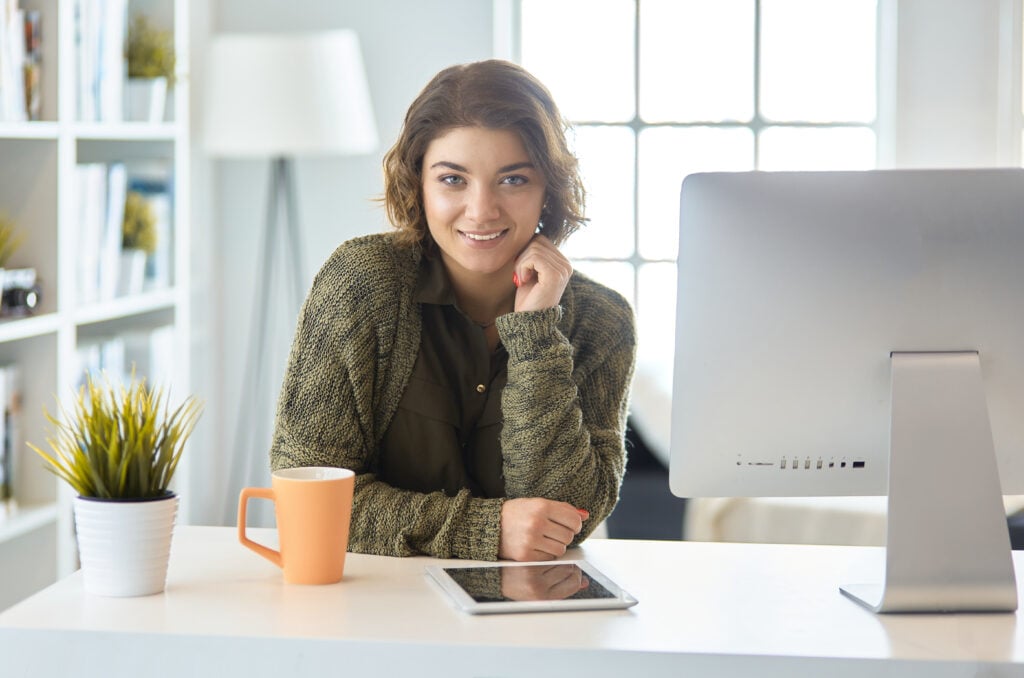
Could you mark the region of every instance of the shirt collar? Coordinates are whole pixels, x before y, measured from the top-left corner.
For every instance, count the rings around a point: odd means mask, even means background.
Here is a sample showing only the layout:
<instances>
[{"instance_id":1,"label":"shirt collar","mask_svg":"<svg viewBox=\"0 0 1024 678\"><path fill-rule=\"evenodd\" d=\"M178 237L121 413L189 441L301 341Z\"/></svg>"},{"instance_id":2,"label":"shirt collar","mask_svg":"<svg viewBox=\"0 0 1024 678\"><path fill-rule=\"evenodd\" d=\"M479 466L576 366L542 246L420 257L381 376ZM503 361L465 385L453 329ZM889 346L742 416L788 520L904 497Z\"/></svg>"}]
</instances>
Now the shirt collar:
<instances>
[{"instance_id":1,"label":"shirt collar","mask_svg":"<svg viewBox=\"0 0 1024 678\"><path fill-rule=\"evenodd\" d=\"M438 305L455 305L456 299L445 268L439 256L424 255L421 259L414 299L418 303L426 303Z\"/></svg>"},{"instance_id":2,"label":"shirt collar","mask_svg":"<svg viewBox=\"0 0 1024 678\"><path fill-rule=\"evenodd\" d=\"M428 254L424 252L420 259L417 282L414 294L414 302L419 303L427 303L437 305L451 305L458 308L456 298L445 268L439 254ZM565 287L560 304L562 311L558 326L568 336L573 330L575 323L575 310L573 284L571 283Z\"/></svg>"}]
</instances>

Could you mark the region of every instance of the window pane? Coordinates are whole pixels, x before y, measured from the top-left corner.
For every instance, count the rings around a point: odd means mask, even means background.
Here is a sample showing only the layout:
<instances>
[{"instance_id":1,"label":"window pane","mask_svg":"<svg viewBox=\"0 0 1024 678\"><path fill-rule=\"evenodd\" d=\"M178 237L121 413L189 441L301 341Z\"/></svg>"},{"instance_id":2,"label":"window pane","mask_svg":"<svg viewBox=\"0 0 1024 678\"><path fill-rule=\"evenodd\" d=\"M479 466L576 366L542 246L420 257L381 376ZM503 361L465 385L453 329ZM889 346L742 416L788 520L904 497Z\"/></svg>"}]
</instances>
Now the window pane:
<instances>
[{"instance_id":1,"label":"window pane","mask_svg":"<svg viewBox=\"0 0 1024 678\"><path fill-rule=\"evenodd\" d=\"M581 172L587 194L586 216L591 220L564 243L563 250L568 257L628 258L634 253L634 166L635 145L633 129L624 126L587 126L576 128L574 150L580 162Z\"/></svg>"},{"instance_id":2,"label":"window pane","mask_svg":"<svg viewBox=\"0 0 1024 678\"><path fill-rule=\"evenodd\" d=\"M672 368L675 342L676 266L671 263L656 263L642 265L638 272L638 295L636 308L638 327L638 362L650 363L659 366L658 372L666 380L663 385L671 392Z\"/></svg>"},{"instance_id":3,"label":"window pane","mask_svg":"<svg viewBox=\"0 0 1024 678\"><path fill-rule=\"evenodd\" d=\"M817 128L795 127L771 127L762 131L759 137L759 169L774 171L801 170L860 170L871 169L876 166L876 141L874 132L867 128Z\"/></svg>"},{"instance_id":4,"label":"window pane","mask_svg":"<svg viewBox=\"0 0 1024 678\"><path fill-rule=\"evenodd\" d=\"M633 0L602 0L597 8L592 0L521 0L521 63L550 89L564 117L578 121L628 121L634 117L635 4Z\"/></svg>"},{"instance_id":5,"label":"window pane","mask_svg":"<svg viewBox=\"0 0 1024 678\"><path fill-rule=\"evenodd\" d=\"M871 122L875 117L876 101L875 69L876 0L761 0L761 71L760 106L762 115L769 120L822 122L835 121Z\"/></svg>"},{"instance_id":6,"label":"window pane","mask_svg":"<svg viewBox=\"0 0 1024 678\"><path fill-rule=\"evenodd\" d=\"M645 121L656 122L674 121L695 122L749 121L753 116L754 48L754 0L643 0L641 7L640 82L640 114Z\"/></svg>"},{"instance_id":7,"label":"window pane","mask_svg":"<svg viewBox=\"0 0 1024 678\"><path fill-rule=\"evenodd\" d=\"M754 139L751 130L745 127L690 127L686 128L653 128L642 130L639 139L639 250L642 257L650 259L675 259L678 247L678 207L681 182L687 174L702 171L744 171L753 169Z\"/></svg>"},{"instance_id":8,"label":"window pane","mask_svg":"<svg viewBox=\"0 0 1024 678\"><path fill-rule=\"evenodd\" d=\"M623 262L572 261L574 269L618 292L624 296L631 304L635 304L635 293L634 270L631 264Z\"/></svg>"}]
</instances>

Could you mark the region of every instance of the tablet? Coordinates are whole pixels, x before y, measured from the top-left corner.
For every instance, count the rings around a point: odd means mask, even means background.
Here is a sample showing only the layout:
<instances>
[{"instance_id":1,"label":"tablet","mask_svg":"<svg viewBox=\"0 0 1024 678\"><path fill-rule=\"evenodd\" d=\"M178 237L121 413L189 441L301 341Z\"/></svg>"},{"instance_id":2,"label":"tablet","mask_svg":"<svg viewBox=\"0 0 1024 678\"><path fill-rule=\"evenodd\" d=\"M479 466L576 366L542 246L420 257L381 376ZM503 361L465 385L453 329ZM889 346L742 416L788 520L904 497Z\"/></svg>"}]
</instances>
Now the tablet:
<instances>
[{"instance_id":1,"label":"tablet","mask_svg":"<svg viewBox=\"0 0 1024 678\"><path fill-rule=\"evenodd\" d=\"M432 565L426 567L426 571L454 601L458 608L471 614L608 609L627 608L639 602L585 560L571 561L527 562L504 562L473 565Z\"/></svg>"}]
</instances>

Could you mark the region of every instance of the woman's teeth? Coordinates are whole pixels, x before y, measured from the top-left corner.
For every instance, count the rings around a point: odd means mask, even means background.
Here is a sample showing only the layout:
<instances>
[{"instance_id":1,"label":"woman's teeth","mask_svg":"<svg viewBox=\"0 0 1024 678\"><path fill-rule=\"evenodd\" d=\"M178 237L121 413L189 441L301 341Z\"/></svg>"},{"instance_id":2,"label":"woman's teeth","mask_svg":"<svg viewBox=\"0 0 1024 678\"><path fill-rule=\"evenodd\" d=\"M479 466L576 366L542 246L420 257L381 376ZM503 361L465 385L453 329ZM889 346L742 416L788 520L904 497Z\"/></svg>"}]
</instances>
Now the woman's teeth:
<instances>
[{"instance_id":1,"label":"woman's teeth","mask_svg":"<svg viewBox=\"0 0 1024 678\"><path fill-rule=\"evenodd\" d=\"M478 241L487 241L492 240L497 238L504 233L504 231L500 231L491 234L483 235L464 232L462 234L470 239Z\"/></svg>"}]
</instances>

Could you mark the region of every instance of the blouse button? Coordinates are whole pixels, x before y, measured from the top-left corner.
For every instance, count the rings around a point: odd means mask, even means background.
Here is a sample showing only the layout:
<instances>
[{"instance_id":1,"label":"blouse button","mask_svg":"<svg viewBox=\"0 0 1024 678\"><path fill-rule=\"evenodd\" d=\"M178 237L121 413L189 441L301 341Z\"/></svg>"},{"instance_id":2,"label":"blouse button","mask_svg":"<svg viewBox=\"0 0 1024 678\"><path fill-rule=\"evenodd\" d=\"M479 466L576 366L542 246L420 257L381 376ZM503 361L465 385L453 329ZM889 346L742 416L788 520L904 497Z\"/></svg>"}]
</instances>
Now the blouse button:
<instances>
[{"instance_id":1,"label":"blouse button","mask_svg":"<svg viewBox=\"0 0 1024 678\"><path fill-rule=\"evenodd\" d=\"M480 384L476 387L476 391L479 393L484 393L486 389L485 385L481 384Z\"/></svg>"}]
</instances>

